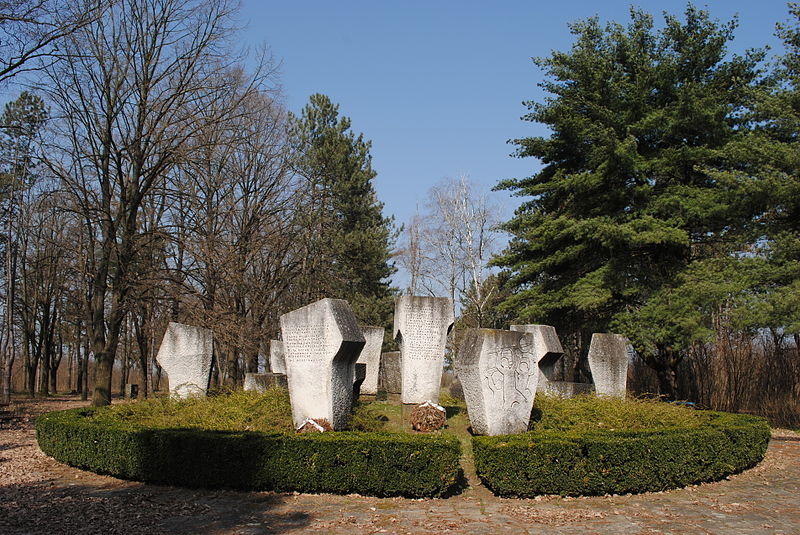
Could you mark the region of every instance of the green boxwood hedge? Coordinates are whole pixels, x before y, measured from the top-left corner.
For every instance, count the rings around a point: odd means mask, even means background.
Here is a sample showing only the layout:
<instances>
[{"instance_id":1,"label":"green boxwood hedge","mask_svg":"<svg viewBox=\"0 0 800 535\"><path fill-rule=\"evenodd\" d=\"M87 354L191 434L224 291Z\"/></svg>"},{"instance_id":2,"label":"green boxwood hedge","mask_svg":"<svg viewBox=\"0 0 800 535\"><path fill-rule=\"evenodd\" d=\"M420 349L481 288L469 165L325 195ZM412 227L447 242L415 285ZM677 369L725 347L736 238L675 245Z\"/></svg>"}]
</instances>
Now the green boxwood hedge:
<instances>
[{"instance_id":1,"label":"green boxwood hedge","mask_svg":"<svg viewBox=\"0 0 800 535\"><path fill-rule=\"evenodd\" d=\"M95 409L82 408L48 413L39 417L36 424L37 440L43 452L68 465L126 479L193 487L220 487L253 490L347 493L381 496L399 495L413 497L441 496L455 483L459 470L460 444L455 437L376 433L343 432L299 435L212 431L193 429L156 429L124 423L93 422L90 417Z\"/></svg>"},{"instance_id":2,"label":"green boxwood hedge","mask_svg":"<svg viewBox=\"0 0 800 535\"><path fill-rule=\"evenodd\" d=\"M526 497L550 494L570 496L634 493L672 489L700 482L715 481L755 465L765 454L770 435L770 429L765 419L753 416L722 413L709 413L709 422L695 428L672 428L655 431L622 431L560 432L548 431L491 437L473 436L473 450L477 471L485 485L498 495Z\"/></svg>"}]
</instances>

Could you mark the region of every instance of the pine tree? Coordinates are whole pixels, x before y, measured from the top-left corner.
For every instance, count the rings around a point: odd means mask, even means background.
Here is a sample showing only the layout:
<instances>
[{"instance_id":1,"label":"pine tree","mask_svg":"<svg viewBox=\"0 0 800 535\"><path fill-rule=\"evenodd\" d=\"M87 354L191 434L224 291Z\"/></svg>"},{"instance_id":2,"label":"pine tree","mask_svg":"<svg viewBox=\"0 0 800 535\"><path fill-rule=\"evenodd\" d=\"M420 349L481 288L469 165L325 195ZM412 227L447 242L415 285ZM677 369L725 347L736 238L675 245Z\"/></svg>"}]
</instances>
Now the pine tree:
<instances>
[{"instance_id":1,"label":"pine tree","mask_svg":"<svg viewBox=\"0 0 800 535\"><path fill-rule=\"evenodd\" d=\"M692 338L703 336L704 331L683 328L686 318L672 315L676 307L654 306L686 283L685 274L705 262L705 271L717 268L711 259L732 258L743 248L741 232L756 208L748 192L749 175L724 173L739 168L747 157L748 113L756 96L762 52L753 51L726 59L726 45L733 37L736 21L720 24L690 4L683 20L666 14L664 27L656 30L651 15L632 9L628 27L613 23L602 26L596 17L570 25L576 40L571 50L535 60L549 78L542 85L552 96L542 103L527 103L531 112L523 119L546 124L552 131L551 136L516 139L518 157L537 157L545 166L530 178L503 181L498 187L527 198L504 228L513 235L509 247L495 262L510 271L513 295L502 304L522 322L545 322L555 325L563 335L579 332L585 351L590 333L615 329L628 336L648 364L658 371L663 394L675 395L675 370Z\"/></svg>"},{"instance_id":2,"label":"pine tree","mask_svg":"<svg viewBox=\"0 0 800 535\"><path fill-rule=\"evenodd\" d=\"M372 182L377 174L371 166L370 142L352 132L350 119L339 115L339 108L326 95L314 94L299 117L290 117L290 138L298 155L297 170L306 182L303 191L306 197L299 224L306 231L302 238L306 243L304 280L298 283L306 301L326 297L341 298L349 301L358 319L365 324L386 325L393 308L393 290L389 285L389 278L396 270L390 262L390 249L396 236L391 218L382 216L383 203L379 202Z\"/></svg>"}]
</instances>

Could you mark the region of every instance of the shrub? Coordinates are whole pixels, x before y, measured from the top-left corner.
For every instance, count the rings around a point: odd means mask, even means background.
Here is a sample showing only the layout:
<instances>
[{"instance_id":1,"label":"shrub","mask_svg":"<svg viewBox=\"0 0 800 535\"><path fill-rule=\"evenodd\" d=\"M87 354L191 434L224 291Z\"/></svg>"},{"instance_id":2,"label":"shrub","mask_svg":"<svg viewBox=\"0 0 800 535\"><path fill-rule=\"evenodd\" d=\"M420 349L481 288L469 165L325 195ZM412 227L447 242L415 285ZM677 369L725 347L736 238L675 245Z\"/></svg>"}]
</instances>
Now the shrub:
<instances>
[{"instance_id":1,"label":"shrub","mask_svg":"<svg viewBox=\"0 0 800 535\"><path fill-rule=\"evenodd\" d=\"M402 495L411 497L440 496L454 483L459 469L460 445L454 437L351 432L296 435L277 433L220 431L199 429L157 428L109 417L105 409L84 409L47 413L37 420L37 440L42 451L60 461L76 467L127 479L192 487L221 487L252 490L351 493L380 496Z\"/></svg>"},{"instance_id":2,"label":"shrub","mask_svg":"<svg viewBox=\"0 0 800 535\"><path fill-rule=\"evenodd\" d=\"M477 471L486 486L498 495L528 497L545 494L590 495L633 493L664 490L701 482L714 481L752 466L763 458L770 436L769 426L764 419L752 416L697 411L699 424L680 427L665 427L654 430L633 430L615 431L592 428L585 430L574 428L568 431L547 430L495 437L473 437L473 449Z\"/></svg>"}]
</instances>

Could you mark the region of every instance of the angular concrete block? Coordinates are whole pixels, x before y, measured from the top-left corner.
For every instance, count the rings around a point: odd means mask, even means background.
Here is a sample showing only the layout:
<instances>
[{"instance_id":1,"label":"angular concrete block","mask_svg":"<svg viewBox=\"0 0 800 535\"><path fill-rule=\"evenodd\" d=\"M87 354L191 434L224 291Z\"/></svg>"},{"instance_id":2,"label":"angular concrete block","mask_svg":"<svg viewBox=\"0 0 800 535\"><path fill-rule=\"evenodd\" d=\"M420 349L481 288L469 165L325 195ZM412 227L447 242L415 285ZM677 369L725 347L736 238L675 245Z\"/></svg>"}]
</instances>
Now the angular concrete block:
<instances>
[{"instance_id":1,"label":"angular concrete block","mask_svg":"<svg viewBox=\"0 0 800 535\"><path fill-rule=\"evenodd\" d=\"M455 361L455 370L462 384L473 434L496 435L521 433L527 430L537 386L539 374L534 351L533 334L520 331L508 331L492 329L469 329L465 334Z\"/></svg>"},{"instance_id":2,"label":"angular concrete block","mask_svg":"<svg viewBox=\"0 0 800 535\"><path fill-rule=\"evenodd\" d=\"M366 365L365 376L360 388L360 394L374 395L377 394L378 386L378 380L381 352L385 330L383 327L365 326L361 326L362 333L366 341L365 345L360 354L357 363Z\"/></svg>"},{"instance_id":3,"label":"angular concrete block","mask_svg":"<svg viewBox=\"0 0 800 535\"><path fill-rule=\"evenodd\" d=\"M448 298L411 296L402 296L396 299L393 334L401 350L402 390L401 399L404 404L418 404L427 401L438 402L445 350L448 335L454 323L452 301Z\"/></svg>"},{"instance_id":4,"label":"angular concrete block","mask_svg":"<svg viewBox=\"0 0 800 535\"><path fill-rule=\"evenodd\" d=\"M626 393L628 358L628 342L626 338L618 334L606 333L593 333L588 356L588 361L597 394L602 395L624 398Z\"/></svg>"},{"instance_id":5,"label":"angular concrete block","mask_svg":"<svg viewBox=\"0 0 800 535\"><path fill-rule=\"evenodd\" d=\"M385 352L381 354L379 377L379 389L390 394L400 394L402 390L401 361L401 354L398 350L393 352Z\"/></svg>"},{"instance_id":6,"label":"angular concrete block","mask_svg":"<svg viewBox=\"0 0 800 535\"><path fill-rule=\"evenodd\" d=\"M293 419L296 427L301 426L306 419L325 419L337 430L346 425L351 410L356 359L366 342L347 301L327 298L280 316L280 320Z\"/></svg>"},{"instance_id":7,"label":"angular concrete block","mask_svg":"<svg viewBox=\"0 0 800 535\"><path fill-rule=\"evenodd\" d=\"M535 356L539 370L539 376L538 383L540 390L550 381L554 381L555 366L558 361L563 355L563 349L554 327L545 325L526 324L524 325L511 325L509 330L516 331L527 332L533 334L533 344Z\"/></svg>"},{"instance_id":8,"label":"angular concrete block","mask_svg":"<svg viewBox=\"0 0 800 535\"><path fill-rule=\"evenodd\" d=\"M270 340L269 353L269 364L271 373L280 374L286 374L286 367L283 342L280 340Z\"/></svg>"},{"instance_id":9,"label":"angular concrete block","mask_svg":"<svg viewBox=\"0 0 800 535\"><path fill-rule=\"evenodd\" d=\"M168 375L171 397L184 398L195 395L204 396L209 386L213 349L213 331L204 328L186 325L170 321L156 357L158 363Z\"/></svg>"},{"instance_id":10,"label":"angular concrete block","mask_svg":"<svg viewBox=\"0 0 800 535\"><path fill-rule=\"evenodd\" d=\"M286 388L288 388L287 376L283 374L267 373L246 373L243 388L246 391L254 391L259 393L263 393L271 387L276 386Z\"/></svg>"}]
</instances>

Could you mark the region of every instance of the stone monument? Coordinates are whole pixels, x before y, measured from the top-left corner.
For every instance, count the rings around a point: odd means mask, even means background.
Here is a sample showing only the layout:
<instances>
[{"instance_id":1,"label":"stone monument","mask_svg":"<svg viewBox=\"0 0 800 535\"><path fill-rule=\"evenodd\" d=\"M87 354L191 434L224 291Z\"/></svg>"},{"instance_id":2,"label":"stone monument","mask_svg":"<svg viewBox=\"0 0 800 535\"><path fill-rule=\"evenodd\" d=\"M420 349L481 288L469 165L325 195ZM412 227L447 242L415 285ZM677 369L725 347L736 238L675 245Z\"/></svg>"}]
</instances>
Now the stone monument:
<instances>
[{"instance_id":1,"label":"stone monument","mask_svg":"<svg viewBox=\"0 0 800 535\"><path fill-rule=\"evenodd\" d=\"M547 391L548 387L548 383L554 381L555 377L555 366L557 362L563 355L563 349L554 326L527 324L525 325L511 325L510 328L513 331L527 332L532 334L533 349L539 372L538 385L539 390Z\"/></svg>"},{"instance_id":2,"label":"stone monument","mask_svg":"<svg viewBox=\"0 0 800 535\"><path fill-rule=\"evenodd\" d=\"M336 431L346 425L352 405L352 395L356 360L366 342L348 303L343 300L326 298L282 315L280 320L289 390L295 427L301 427L306 419L326 419Z\"/></svg>"},{"instance_id":3,"label":"stone monument","mask_svg":"<svg viewBox=\"0 0 800 535\"><path fill-rule=\"evenodd\" d=\"M383 327L365 326L361 326L361 330L366 342L358 358L357 363L366 365L365 376L360 388L360 393L368 395L376 395L378 388L378 379L382 346L385 329Z\"/></svg>"},{"instance_id":4,"label":"stone monument","mask_svg":"<svg viewBox=\"0 0 800 535\"><path fill-rule=\"evenodd\" d=\"M401 363L401 355L399 351L383 352L380 359L379 384L378 389L386 392L389 394L400 394L402 390Z\"/></svg>"},{"instance_id":5,"label":"stone monument","mask_svg":"<svg viewBox=\"0 0 800 535\"><path fill-rule=\"evenodd\" d=\"M597 394L615 397L624 398L626 393L627 374L628 362L627 339L621 335L608 333L593 333L588 356L588 361Z\"/></svg>"},{"instance_id":6,"label":"stone monument","mask_svg":"<svg viewBox=\"0 0 800 535\"><path fill-rule=\"evenodd\" d=\"M461 380L473 434L496 435L521 433L527 430L539 377L533 340L534 334L522 331L510 331L491 329L469 329L464 336L454 363L457 375Z\"/></svg>"},{"instance_id":7,"label":"stone monument","mask_svg":"<svg viewBox=\"0 0 800 535\"><path fill-rule=\"evenodd\" d=\"M195 395L204 396L209 386L213 349L213 331L204 328L186 325L174 322L170 322L164 335L156 357L158 363L168 374L171 397L184 398Z\"/></svg>"},{"instance_id":8,"label":"stone monument","mask_svg":"<svg viewBox=\"0 0 800 535\"><path fill-rule=\"evenodd\" d=\"M268 373L246 373L243 388L246 391L254 391L259 393L263 393L271 387L276 386L286 388L288 387L286 375L282 374Z\"/></svg>"},{"instance_id":9,"label":"stone monument","mask_svg":"<svg viewBox=\"0 0 800 535\"><path fill-rule=\"evenodd\" d=\"M402 385L401 401L405 404L418 404L427 401L438 402L445 349L448 335L454 323L452 300L448 298L413 296L402 296L396 299L393 334L400 348Z\"/></svg>"},{"instance_id":10,"label":"stone monument","mask_svg":"<svg viewBox=\"0 0 800 535\"><path fill-rule=\"evenodd\" d=\"M286 367L283 342L280 340L270 340L269 353L269 365L271 373L278 374L286 374Z\"/></svg>"}]
</instances>

